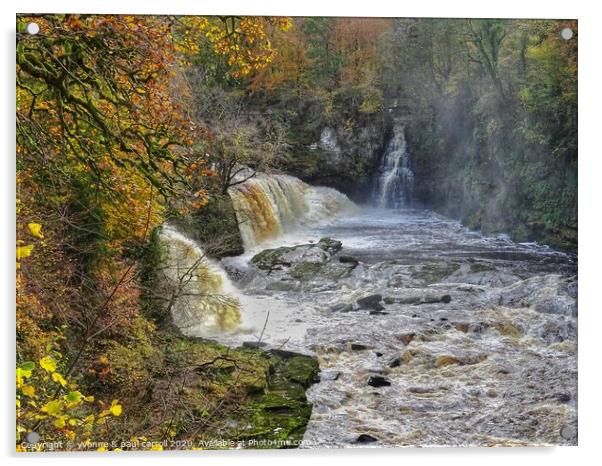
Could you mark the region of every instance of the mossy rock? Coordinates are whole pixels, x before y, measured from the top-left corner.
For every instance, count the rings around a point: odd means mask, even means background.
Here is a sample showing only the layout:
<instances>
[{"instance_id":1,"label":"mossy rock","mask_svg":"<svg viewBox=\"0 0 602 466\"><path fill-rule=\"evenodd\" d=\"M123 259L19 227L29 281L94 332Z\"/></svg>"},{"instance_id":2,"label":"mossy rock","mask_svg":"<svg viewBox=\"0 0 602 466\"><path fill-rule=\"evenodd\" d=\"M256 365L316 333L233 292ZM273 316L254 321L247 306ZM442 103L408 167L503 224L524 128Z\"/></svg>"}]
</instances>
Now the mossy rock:
<instances>
[{"instance_id":1,"label":"mossy rock","mask_svg":"<svg viewBox=\"0 0 602 466\"><path fill-rule=\"evenodd\" d=\"M342 248L342 241L334 240L328 237L325 237L320 239L317 245L319 247L330 254L333 255L340 251Z\"/></svg>"},{"instance_id":2,"label":"mossy rock","mask_svg":"<svg viewBox=\"0 0 602 466\"><path fill-rule=\"evenodd\" d=\"M470 264L470 271L471 273L475 273L493 271L495 270L495 267L494 267L489 264L484 263L480 262L474 262Z\"/></svg>"},{"instance_id":3,"label":"mossy rock","mask_svg":"<svg viewBox=\"0 0 602 466\"><path fill-rule=\"evenodd\" d=\"M269 272L278 266L290 266L291 262L282 261L282 255L295 249L291 247L281 247L274 249L268 249L264 250L252 257L251 262L260 269Z\"/></svg>"},{"instance_id":4,"label":"mossy rock","mask_svg":"<svg viewBox=\"0 0 602 466\"><path fill-rule=\"evenodd\" d=\"M324 264L312 262L299 262L292 268L291 272L291 276L299 280L306 280L310 279L316 275L316 274L320 273L324 266Z\"/></svg>"},{"instance_id":5,"label":"mossy rock","mask_svg":"<svg viewBox=\"0 0 602 466\"><path fill-rule=\"evenodd\" d=\"M125 411L112 431L112 440L133 437L143 430L149 439L162 439L167 431L171 440L190 439L194 441L220 439L230 442L245 441L275 441L279 443L244 443L246 448L296 447L303 436L313 408L304 394L308 386L317 379L318 364L315 358L281 350L265 351L259 348L232 348L207 340L182 336L175 328L168 326L158 329L148 320L141 318L132 325L123 341L110 340L96 342L94 354L106 354L110 370L108 378L100 380L88 375L81 387L102 401L118 398Z\"/></svg>"},{"instance_id":6,"label":"mossy rock","mask_svg":"<svg viewBox=\"0 0 602 466\"><path fill-rule=\"evenodd\" d=\"M424 281L425 284L430 284L440 282L461 268L461 264L454 262L438 262L436 263L426 263L421 265L417 268L413 267L409 269L412 274L412 278Z\"/></svg>"},{"instance_id":7,"label":"mossy rock","mask_svg":"<svg viewBox=\"0 0 602 466\"><path fill-rule=\"evenodd\" d=\"M283 351L274 350L269 353L270 367L268 379L268 390L256 397L254 402L246 409L246 414L240 423L247 427L236 435L237 440L254 440L258 443L246 443L253 448L286 448L295 446L301 440L310 417L312 408L305 395L305 390L313 383L317 381L319 367L316 359L311 357Z\"/></svg>"}]
</instances>

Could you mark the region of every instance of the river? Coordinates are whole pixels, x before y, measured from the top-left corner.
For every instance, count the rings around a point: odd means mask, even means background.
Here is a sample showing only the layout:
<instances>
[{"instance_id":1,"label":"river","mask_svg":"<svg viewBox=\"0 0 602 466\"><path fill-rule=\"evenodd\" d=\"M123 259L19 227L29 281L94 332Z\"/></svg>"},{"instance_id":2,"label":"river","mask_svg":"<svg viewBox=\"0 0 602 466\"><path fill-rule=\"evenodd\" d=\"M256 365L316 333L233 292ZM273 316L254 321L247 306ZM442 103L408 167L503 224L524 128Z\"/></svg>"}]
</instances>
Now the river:
<instances>
[{"instance_id":1,"label":"river","mask_svg":"<svg viewBox=\"0 0 602 466\"><path fill-rule=\"evenodd\" d=\"M307 222L249 250L242 256L223 260L240 302L241 322L236 330L204 334L234 347L249 342L318 356L322 372L321 381L310 388L307 396L313 404L313 413L305 435L306 447L453 445L466 446L576 444L577 414L577 360L576 257L534 244L516 244L504 236L486 237L429 210L377 209L364 206L313 224ZM297 245L312 249L322 236L342 241L342 247L314 274L298 276L285 267L264 274L248 262L255 253L266 248ZM378 295L367 307L358 306L357 299ZM189 334L203 334L192 327Z\"/></svg>"}]
</instances>

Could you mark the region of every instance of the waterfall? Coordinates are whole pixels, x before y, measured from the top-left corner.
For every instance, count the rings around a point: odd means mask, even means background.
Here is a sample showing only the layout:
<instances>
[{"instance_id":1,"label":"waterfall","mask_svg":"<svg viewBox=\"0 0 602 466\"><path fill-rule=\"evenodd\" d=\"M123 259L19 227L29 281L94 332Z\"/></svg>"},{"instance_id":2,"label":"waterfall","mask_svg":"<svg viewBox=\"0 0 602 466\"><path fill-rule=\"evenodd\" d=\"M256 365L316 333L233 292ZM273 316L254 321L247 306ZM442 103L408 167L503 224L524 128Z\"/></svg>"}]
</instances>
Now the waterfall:
<instances>
[{"instance_id":1,"label":"waterfall","mask_svg":"<svg viewBox=\"0 0 602 466\"><path fill-rule=\"evenodd\" d=\"M319 222L327 220L347 209L353 208L354 204L343 194L331 188L311 186L294 177L286 175L273 175L260 174L244 183L229 188L229 194L232 199L245 249L248 250L267 240L275 238L301 225L313 225Z\"/></svg>"},{"instance_id":2,"label":"waterfall","mask_svg":"<svg viewBox=\"0 0 602 466\"><path fill-rule=\"evenodd\" d=\"M166 289L161 291L171 312L174 323L184 334L191 336L207 336L236 328L240 322L240 306L236 289L220 264L208 258L199 245L167 224L159 230L159 240L165 251L165 255L161 269Z\"/></svg>"},{"instance_id":3,"label":"waterfall","mask_svg":"<svg viewBox=\"0 0 602 466\"><path fill-rule=\"evenodd\" d=\"M391 208L399 208L411 201L413 188L414 175L410 167L410 163L409 154L405 137L405 130L403 125L399 124L395 124L392 135L385 148L378 171L375 185L374 196L375 203L380 207Z\"/></svg>"}]
</instances>

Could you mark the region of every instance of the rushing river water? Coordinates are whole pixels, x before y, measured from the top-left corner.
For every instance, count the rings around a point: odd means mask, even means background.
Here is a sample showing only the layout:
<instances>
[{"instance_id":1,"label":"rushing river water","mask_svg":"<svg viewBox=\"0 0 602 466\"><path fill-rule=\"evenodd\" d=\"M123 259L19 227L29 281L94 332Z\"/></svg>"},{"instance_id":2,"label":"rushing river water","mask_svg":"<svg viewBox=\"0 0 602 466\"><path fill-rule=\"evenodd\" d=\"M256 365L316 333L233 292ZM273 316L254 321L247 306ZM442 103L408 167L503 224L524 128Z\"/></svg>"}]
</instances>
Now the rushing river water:
<instances>
[{"instance_id":1,"label":"rushing river water","mask_svg":"<svg viewBox=\"0 0 602 466\"><path fill-rule=\"evenodd\" d=\"M206 325L187 327L188 334L208 336L235 347L246 342L317 355L322 370L321 381L310 388L308 395L314 410L305 435L306 447L449 445L453 446L575 444L577 425L577 364L576 257L534 244L517 244L504 237L485 237L428 210L390 210L368 208L345 209L311 222L304 221L258 245L249 229L247 240L252 245L243 256L223 260L229 292L233 282L240 307L240 323L236 330L218 329L208 335ZM297 275L284 265L265 274L249 262L262 249L298 245L322 261L314 274ZM328 256L314 246L323 236L342 241L342 249ZM296 211L311 211L298 201Z\"/></svg>"}]
</instances>

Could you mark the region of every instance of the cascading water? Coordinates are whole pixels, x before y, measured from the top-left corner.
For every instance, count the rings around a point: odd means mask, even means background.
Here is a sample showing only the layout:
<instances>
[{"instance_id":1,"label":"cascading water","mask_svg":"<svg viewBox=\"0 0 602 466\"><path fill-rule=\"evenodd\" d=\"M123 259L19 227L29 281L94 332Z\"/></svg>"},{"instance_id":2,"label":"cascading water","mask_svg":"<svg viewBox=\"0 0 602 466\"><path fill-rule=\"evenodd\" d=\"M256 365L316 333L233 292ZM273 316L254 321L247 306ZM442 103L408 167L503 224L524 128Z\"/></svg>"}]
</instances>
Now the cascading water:
<instances>
[{"instance_id":1,"label":"cascading water","mask_svg":"<svg viewBox=\"0 0 602 466\"><path fill-rule=\"evenodd\" d=\"M168 225L164 225L159 232L159 240L166 251L161 270L165 286L164 295L167 307L171 312L174 323L185 334L191 336L207 336L236 328L241 320L238 292L232 283L221 265L209 259L199 245Z\"/></svg>"},{"instance_id":2,"label":"cascading water","mask_svg":"<svg viewBox=\"0 0 602 466\"><path fill-rule=\"evenodd\" d=\"M374 199L377 206L387 208L399 208L407 204L411 201L414 181L414 175L410 167L410 161L409 154L405 137L405 129L402 124L396 123L393 128L393 133L385 148L381 161L376 180L374 194Z\"/></svg>"},{"instance_id":3,"label":"cascading water","mask_svg":"<svg viewBox=\"0 0 602 466\"><path fill-rule=\"evenodd\" d=\"M245 249L248 250L265 241L279 236L296 226L305 225L314 225L322 221L329 219L347 209L351 209L355 206L345 195L331 188L311 186L294 177L285 175L272 175L258 174L257 177L229 189L229 194L232 199Z\"/></svg>"}]
</instances>

